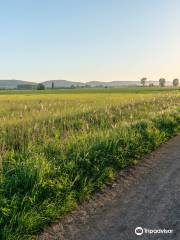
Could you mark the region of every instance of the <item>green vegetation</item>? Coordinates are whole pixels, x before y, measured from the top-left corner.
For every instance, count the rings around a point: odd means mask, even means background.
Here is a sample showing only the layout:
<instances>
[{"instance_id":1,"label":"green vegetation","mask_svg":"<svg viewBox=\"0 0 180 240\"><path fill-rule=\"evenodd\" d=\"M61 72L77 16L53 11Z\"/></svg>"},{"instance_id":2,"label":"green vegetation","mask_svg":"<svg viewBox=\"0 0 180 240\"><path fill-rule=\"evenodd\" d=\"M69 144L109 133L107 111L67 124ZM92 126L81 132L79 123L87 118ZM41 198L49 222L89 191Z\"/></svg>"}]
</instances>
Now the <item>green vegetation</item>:
<instances>
[{"instance_id":1,"label":"green vegetation","mask_svg":"<svg viewBox=\"0 0 180 240\"><path fill-rule=\"evenodd\" d=\"M45 86L41 83L40 82L37 86L37 90L45 90Z\"/></svg>"},{"instance_id":2,"label":"green vegetation","mask_svg":"<svg viewBox=\"0 0 180 240\"><path fill-rule=\"evenodd\" d=\"M93 191L102 187L108 181L113 179L118 171L131 164L135 164L146 154L156 148L179 130L180 120L180 94L178 89L158 88L126 88L122 89L87 89L65 90L23 91L1 92L0 97L0 141L1 161L0 196L0 238L10 240L31 239L32 235L42 230L44 226L76 207L78 203L88 198Z\"/></svg>"},{"instance_id":3,"label":"green vegetation","mask_svg":"<svg viewBox=\"0 0 180 240\"><path fill-rule=\"evenodd\" d=\"M174 80L173 78L173 86L176 87L179 85L179 79L175 78Z\"/></svg>"},{"instance_id":4,"label":"green vegetation","mask_svg":"<svg viewBox=\"0 0 180 240\"><path fill-rule=\"evenodd\" d=\"M147 79L148 78L144 77L143 78L142 77L140 81L143 87L145 86Z\"/></svg>"},{"instance_id":5,"label":"green vegetation","mask_svg":"<svg viewBox=\"0 0 180 240\"><path fill-rule=\"evenodd\" d=\"M160 87L164 87L166 82L165 78L160 78L159 81L159 85Z\"/></svg>"}]
</instances>

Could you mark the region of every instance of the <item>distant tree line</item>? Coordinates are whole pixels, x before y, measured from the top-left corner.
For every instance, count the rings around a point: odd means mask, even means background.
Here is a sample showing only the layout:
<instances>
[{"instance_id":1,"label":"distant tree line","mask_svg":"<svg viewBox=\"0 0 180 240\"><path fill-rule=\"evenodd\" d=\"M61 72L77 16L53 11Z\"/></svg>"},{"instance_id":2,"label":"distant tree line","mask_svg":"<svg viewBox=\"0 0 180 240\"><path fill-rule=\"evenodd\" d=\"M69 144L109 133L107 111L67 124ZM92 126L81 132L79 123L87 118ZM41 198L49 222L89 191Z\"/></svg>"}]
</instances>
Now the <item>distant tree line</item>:
<instances>
[{"instance_id":1,"label":"distant tree line","mask_svg":"<svg viewBox=\"0 0 180 240\"><path fill-rule=\"evenodd\" d=\"M22 84L17 86L18 89L20 90L27 89L31 90L34 89L41 90L45 90L46 87L45 86L43 83L40 83L36 85L32 85L26 84L22 85ZM66 89L85 88L92 88L92 86L87 84L87 85L82 86L76 85L72 85L69 87L56 87L56 89ZM148 78L144 77L142 78L141 78L140 82L143 87L147 86L152 87L155 85L153 84L155 83L151 82L147 85L147 79ZM160 78L159 81L159 86L161 87L165 87L166 83L166 79L164 78ZM180 79L176 78L172 80L174 81L172 82L174 87L178 87L179 85L179 80ZM113 88L110 86L99 85L95 87L98 88ZM50 88L53 89L55 89L55 85L53 81Z\"/></svg>"},{"instance_id":2,"label":"distant tree line","mask_svg":"<svg viewBox=\"0 0 180 240\"><path fill-rule=\"evenodd\" d=\"M159 85L160 87L164 87L166 83L166 79L164 78L160 78L159 81ZM148 78L144 77L142 79L141 77L141 81L140 79L141 84L143 87L147 85L146 82L147 84L147 79ZM180 79L176 78L174 79L173 80L173 86L176 87L179 85L179 80ZM150 88L151 87L155 85L152 83L149 84Z\"/></svg>"}]
</instances>

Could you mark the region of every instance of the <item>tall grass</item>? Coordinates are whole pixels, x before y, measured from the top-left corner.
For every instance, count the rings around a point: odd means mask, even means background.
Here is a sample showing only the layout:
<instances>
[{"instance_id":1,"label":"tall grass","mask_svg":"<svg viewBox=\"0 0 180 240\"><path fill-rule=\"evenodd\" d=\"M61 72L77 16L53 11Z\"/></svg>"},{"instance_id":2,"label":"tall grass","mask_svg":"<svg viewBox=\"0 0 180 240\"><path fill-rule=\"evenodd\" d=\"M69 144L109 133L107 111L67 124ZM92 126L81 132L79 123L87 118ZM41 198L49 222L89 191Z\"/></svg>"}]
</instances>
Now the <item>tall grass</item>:
<instances>
[{"instance_id":1,"label":"tall grass","mask_svg":"<svg viewBox=\"0 0 180 240\"><path fill-rule=\"evenodd\" d=\"M108 181L114 179L117 172L130 164L134 164L146 154L150 152L175 133L179 131L180 121L180 96L178 91L156 93L152 92L145 93L141 90L131 94L125 91L111 90L111 93L107 92L100 93L96 92L75 94L67 92L62 95L57 92L52 94L20 94L16 96L12 94L0 95L0 144L1 158L0 199L0 235L2 239L31 239L32 235L38 233L43 227L77 206L77 204L88 198L95 189L100 188Z\"/></svg>"}]
</instances>

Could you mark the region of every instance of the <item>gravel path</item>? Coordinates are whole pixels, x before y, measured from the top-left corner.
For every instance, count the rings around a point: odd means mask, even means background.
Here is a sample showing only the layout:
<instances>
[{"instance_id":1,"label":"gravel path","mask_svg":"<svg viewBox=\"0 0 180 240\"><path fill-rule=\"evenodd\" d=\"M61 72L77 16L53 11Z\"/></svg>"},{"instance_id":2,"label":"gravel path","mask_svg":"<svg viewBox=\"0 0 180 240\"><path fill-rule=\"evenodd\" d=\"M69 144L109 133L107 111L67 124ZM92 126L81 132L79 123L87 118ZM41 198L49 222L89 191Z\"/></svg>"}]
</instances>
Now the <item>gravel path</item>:
<instances>
[{"instance_id":1,"label":"gravel path","mask_svg":"<svg viewBox=\"0 0 180 240\"><path fill-rule=\"evenodd\" d=\"M137 240L135 239L146 240L152 239L161 240L180 240L180 136L176 136L156 150L140 163L119 174L115 182L105 187L104 190L93 195L93 197L59 222L46 229L43 234L37 237L38 240ZM173 232L164 234L160 233L145 233L145 229L156 230L173 230ZM135 227L141 227L143 232L140 236L135 234Z\"/></svg>"}]
</instances>

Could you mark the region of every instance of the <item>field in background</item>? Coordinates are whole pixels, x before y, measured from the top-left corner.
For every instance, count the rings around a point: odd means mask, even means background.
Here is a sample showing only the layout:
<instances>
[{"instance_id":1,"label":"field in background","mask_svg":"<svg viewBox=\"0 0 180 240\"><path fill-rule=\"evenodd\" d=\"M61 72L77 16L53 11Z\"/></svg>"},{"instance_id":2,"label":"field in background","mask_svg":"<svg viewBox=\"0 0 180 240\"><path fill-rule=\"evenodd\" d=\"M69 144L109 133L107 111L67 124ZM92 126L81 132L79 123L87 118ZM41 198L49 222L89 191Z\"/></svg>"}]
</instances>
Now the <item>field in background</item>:
<instances>
[{"instance_id":1,"label":"field in background","mask_svg":"<svg viewBox=\"0 0 180 240\"><path fill-rule=\"evenodd\" d=\"M90 89L31 91L0 91L0 148L1 154L0 203L0 234L3 239L28 239L57 217L61 216L73 208L80 202L89 197L94 190L103 186L106 181L114 179L116 172L131 164L134 164L146 154L150 152L179 130L180 118L180 93L178 89L168 88L124 88L120 89Z\"/></svg>"}]
</instances>

